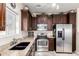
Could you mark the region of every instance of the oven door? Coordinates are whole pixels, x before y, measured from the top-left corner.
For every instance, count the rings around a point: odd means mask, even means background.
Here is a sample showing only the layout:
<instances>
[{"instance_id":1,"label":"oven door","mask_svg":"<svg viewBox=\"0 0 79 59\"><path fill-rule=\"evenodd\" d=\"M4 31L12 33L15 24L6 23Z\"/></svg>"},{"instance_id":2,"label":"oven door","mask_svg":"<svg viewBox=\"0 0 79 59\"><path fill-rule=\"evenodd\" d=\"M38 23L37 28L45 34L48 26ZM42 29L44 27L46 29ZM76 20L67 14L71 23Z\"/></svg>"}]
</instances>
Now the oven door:
<instances>
[{"instance_id":1,"label":"oven door","mask_svg":"<svg viewBox=\"0 0 79 59\"><path fill-rule=\"evenodd\" d=\"M38 39L37 42L37 51L48 51L48 40L46 39Z\"/></svg>"}]
</instances>

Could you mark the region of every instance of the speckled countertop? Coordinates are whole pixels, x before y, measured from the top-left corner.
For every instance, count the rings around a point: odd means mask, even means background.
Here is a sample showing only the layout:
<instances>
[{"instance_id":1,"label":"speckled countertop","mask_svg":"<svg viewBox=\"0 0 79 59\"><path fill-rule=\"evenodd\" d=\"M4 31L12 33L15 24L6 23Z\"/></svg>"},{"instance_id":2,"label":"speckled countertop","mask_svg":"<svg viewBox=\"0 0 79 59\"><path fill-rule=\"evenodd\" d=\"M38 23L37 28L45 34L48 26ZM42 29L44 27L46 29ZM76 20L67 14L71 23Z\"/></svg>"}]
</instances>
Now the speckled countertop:
<instances>
[{"instance_id":1,"label":"speckled countertop","mask_svg":"<svg viewBox=\"0 0 79 59\"><path fill-rule=\"evenodd\" d=\"M56 38L52 36L54 35L46 36L49 38Z\"/></svg>"},{"instance_id":2,"label":"speckled countertop","mask_svg":"<svg viewBox=\"0 0 79 59\"><path fill-rule=\"evenodd\" d=\"M5 49L2 51L1 52L1 56L25 56L28 52L30 48L35 41L35 38L33 37L28 37L25 39L21 40L17 43L10 47ZM30 42L30 44L23 50L9 50L10 48L18 44L19 43L21 42Z\"/></svg>"},{"instance_id":3,"label":"speckled countertop","mask_svg":"<svg viewBox=\"0 0 79 59\"><path fill-rule=\"evenodd\" d=\"M30 48L33 44L35 41L35 37L28 37L22 40L20 40L15 44L7 48L6 46L6 49L5 49L1 51L0 50L1 56L26 56ZM8 50L19 43L21 42L30 42L30 44L23 50ZM48 38L55 38L52 36L48 36Z\"/></svg>"}]
</instances>

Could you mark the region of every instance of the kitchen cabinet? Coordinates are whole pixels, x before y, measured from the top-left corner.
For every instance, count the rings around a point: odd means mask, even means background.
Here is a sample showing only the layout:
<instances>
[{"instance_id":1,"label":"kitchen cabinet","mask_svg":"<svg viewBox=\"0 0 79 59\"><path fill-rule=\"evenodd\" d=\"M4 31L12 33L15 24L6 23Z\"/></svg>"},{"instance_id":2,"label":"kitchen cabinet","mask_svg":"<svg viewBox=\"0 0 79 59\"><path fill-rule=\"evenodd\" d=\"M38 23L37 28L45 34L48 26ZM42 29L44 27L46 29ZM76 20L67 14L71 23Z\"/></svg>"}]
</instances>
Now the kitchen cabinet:
<instances>
[{"instance_id":1,"label":"kitchen cabinet","mask_svg":"<svg viewBox=\"0 0 79 59\"><path fill-rule=\"evenodd\" d=\"M27 27L28 17L28 10L21 10L21 30L23 31L27 31Z\"/></svg>"},{"instance_id":2,"label":"kitchen cabinet","mask_svg":"<svg viewBox=\"0 0 79 59\"><path fill-rule=\"evenodd\" d=\"M53 24L59 24L60 17L58 16L60 15L53 15Z\"/></svg>"},{"instance_id":3,"label":"kitchen cabinet","mask_svg":"<svg viewBox=\"0 0 79 59\"><path fill-rule=\"evenodd\" d=\"M5 7L6 8L4 3L0 3L0 31L4 31L5 29L5 9L6 11Z\"/></svg>"},{"instance_id":4,"label":"kitchen cabinet","mask_svg":"<svg viewBox=\"0 0 79 59\"><path fill-rule=\"evenodd\" d=\"M57 15L53 15L53 24L66 24L67 22L67 18L66 14L55 14Z\"/></svg>"},{"instance_id":5,"label":"kitchen cabinet","mask_svg":"<svg viewBox=\"0 0 79 59\"><path fill-rule=\"evenodd\" d=\"M67 22L67 15L65 14L60 14L60 23L62 24L66 24Z\"/></svg>"},{"instance_id":6,"label":"kitchen cabinet","mask_svg":"<svg viewBox=\"0 0 79 59\"><path fill-rule=\"evenodd\" d=\"M36 30L37 28L37 17L32 17L32 30Z\"/></svg>"},{"instance_id":7,"label":"kitchen cabinet","mask_svg":"<svg viewBox=\"0 0 79 59\"><path fill-rule=\"evenodd\" d=\"M32 17L29 11L27 10L23 10L22 8L21 13L21 29L22 31L26 31L31 30L31 19Z\"/></svg>"},{"instance_id":8,"label":"kitchen cabinet","mask_svg":"<svg viewBox=\"0 0 79 59\"><path fill-rule=\"evenodd\" d=\"M27 30L30 31L32 30L32 17L30 11L28 11L28 26Z\"/></svg>"},{"instance_id":9,"label":"kitchen cabinet","mask_svg":"<svg viewBox=\"0 0 79 59\"><path fill-rule=\"evenodd\" d=\"M49 51L54 51L54 38L48 38L49 42Z\"/></svg>"},{"instance_id":10,"label":"kitchen cabinet","mask_svg":"<svg viewBox=\"0 0 79 59\"><path fill-rule=\"evenodd\" d=\"M52 15L48 16L47 25L48 25L48 29L49 31L52 30L52 16L50 16Z\"/></svg>"},{"instance_id":11,"label":"kitchen cabinet","mask_svg":"<svg viewBox=\"0 0 79 59\"><path fill-rule=\"evenodd\" d=\"M42 15L44 14L40 15L37 15L37 24L47 24L47 18L48 20L47 15Z\"/></svg>"},{"instance_id":12,"label":"kitchen cabinet","mask_svg":"<svg viewBox=\"0 0 79 59\"><path fill-rule=\"evenodd\" d=\"M32 30L32 17L30 12L28 11L30 10L21 10L21 30L24 31L28 31Z\"/></svg>"},{"instance_id":13,"label":"kitchen cabinet","mask_svg":"<svg viewBox=\"0 0 79 59\"><path fill-rule=\"evenodd\" d=\"M35 43L33 43L33 44L30 48L27 54L25 55L28 56L34 56L35 54Z\"/></svg>"},{"instance_id":14,"label":"kitchen cabinet","mask_svg":"<svg viewBox=\"0 0 79 59\"><path fill-rule=\"evenodd\" d=\"M72 24L72 48L74 52L76 49L76 13L69 13L67 14L68 20L68 24Z\"/></svg>"},{"instance_id":15,"label":"kitchen cabinet","mask_svg":"<svg viewBox=\"0 0 79 59\"><path fill-rule=\"evenodd\" d=\"M52 30L52 16L50 15L51 16L47 15L37 15L37 24L47 24L47 26L48 30Z\"/></svg>"}]
</instances>

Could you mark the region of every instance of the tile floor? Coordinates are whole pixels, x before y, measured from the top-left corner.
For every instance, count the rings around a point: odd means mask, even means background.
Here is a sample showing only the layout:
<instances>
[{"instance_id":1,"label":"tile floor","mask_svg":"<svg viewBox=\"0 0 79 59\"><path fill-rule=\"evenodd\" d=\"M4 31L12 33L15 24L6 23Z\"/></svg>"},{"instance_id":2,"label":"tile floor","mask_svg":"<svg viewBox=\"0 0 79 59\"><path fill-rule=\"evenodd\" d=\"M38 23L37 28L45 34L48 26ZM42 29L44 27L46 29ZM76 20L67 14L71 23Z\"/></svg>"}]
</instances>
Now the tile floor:
<instances>
[{"instance_id":1,"label":"tile floor","mask_svg":"<svg viewBox=\"0 0 79 59\"><path fill-rule=\"evenodd\" d=\"M59 53L57 53L54 51L50 51L46 52L35 52L35 56L79 56L79 54L74 53L72 54Z\"/></svg>"}]
</instances>

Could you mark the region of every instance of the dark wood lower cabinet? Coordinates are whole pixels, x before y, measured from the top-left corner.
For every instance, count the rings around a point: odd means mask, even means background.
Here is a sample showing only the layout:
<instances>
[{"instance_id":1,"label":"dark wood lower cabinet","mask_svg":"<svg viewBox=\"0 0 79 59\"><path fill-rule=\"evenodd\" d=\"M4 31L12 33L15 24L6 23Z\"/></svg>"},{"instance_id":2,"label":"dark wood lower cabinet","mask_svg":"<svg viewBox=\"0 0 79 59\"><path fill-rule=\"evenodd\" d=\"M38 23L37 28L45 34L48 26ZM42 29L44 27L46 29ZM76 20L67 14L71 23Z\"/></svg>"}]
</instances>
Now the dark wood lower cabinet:
<instances>
[{"instance_id":1,"label":"dark wood lower cabinet","mask_svg":"<svg viewBox=\"0 0 79 59\"><path fill-rule=\"evenodd\" d=\"M54 51L54 39L52 38L48 38L49 40L49 51Z\"/></svg>"}]
</instances>

